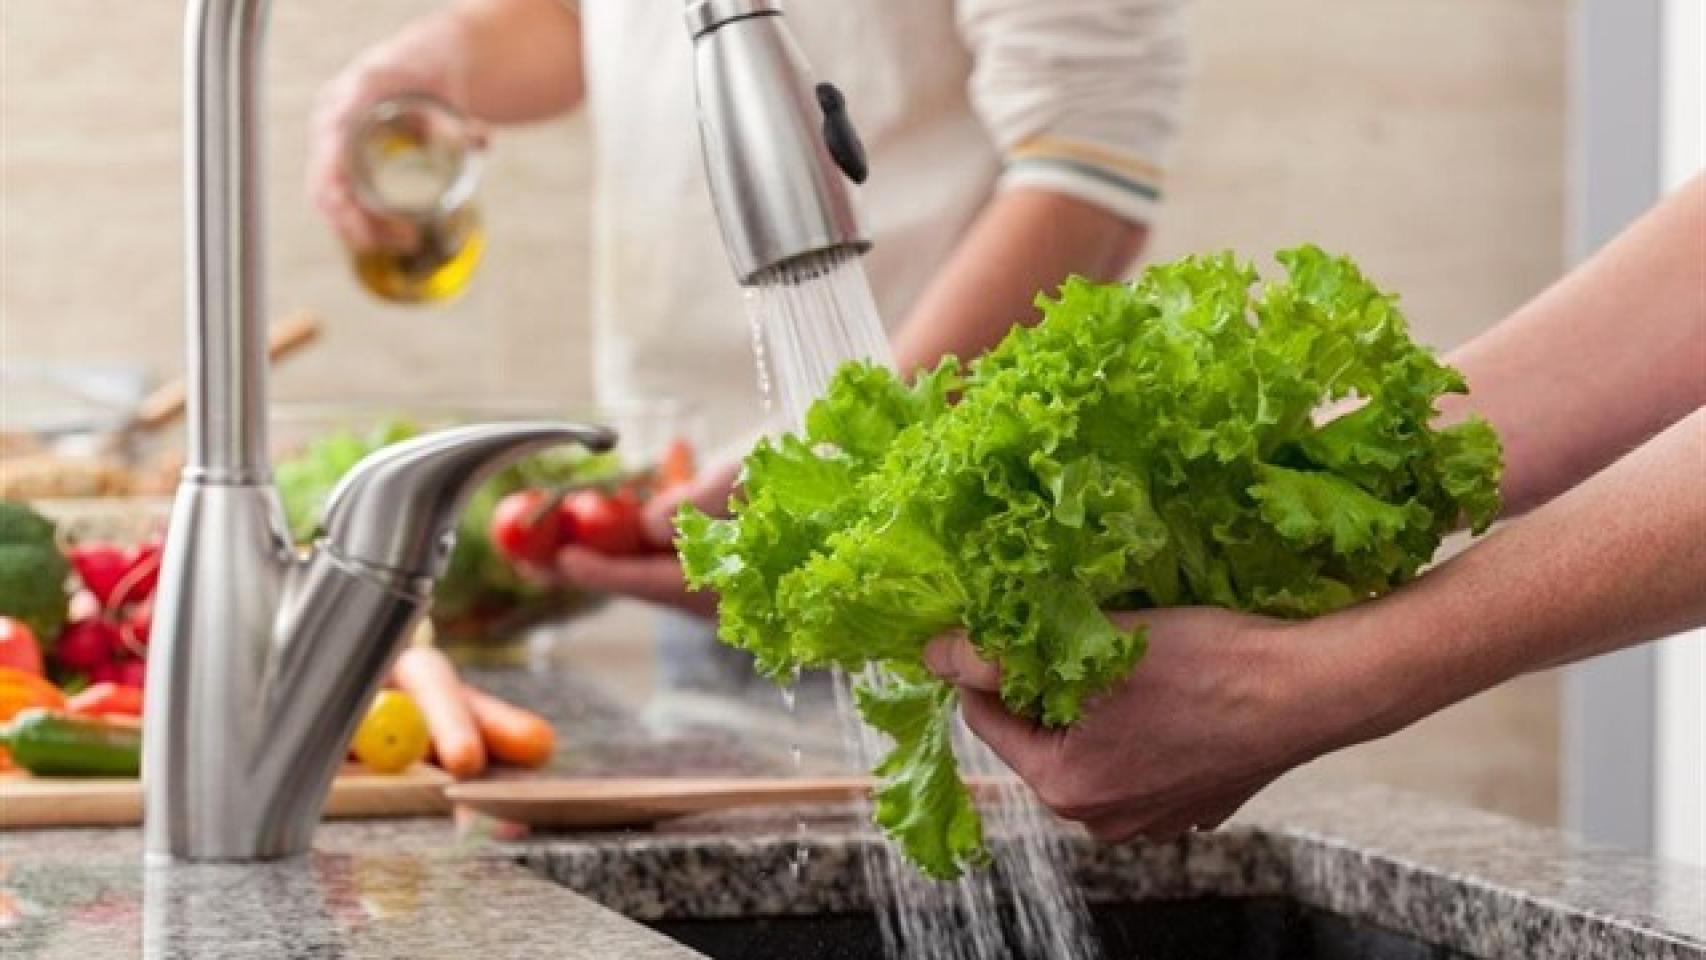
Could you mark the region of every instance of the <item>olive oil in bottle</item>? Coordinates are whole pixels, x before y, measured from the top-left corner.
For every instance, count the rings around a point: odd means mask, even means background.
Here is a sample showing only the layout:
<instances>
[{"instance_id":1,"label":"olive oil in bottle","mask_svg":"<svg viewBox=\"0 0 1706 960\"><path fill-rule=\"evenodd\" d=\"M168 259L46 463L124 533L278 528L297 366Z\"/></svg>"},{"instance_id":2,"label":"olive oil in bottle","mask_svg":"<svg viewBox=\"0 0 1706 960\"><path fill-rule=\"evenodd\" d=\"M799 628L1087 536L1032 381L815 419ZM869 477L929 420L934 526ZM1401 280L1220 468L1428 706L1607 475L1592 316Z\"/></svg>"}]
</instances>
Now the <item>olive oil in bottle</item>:
<instances>
[{"instance_id":1,"label":"olive oil in bottle","mask_svg":"<svg viewBox=\"0 0 1706 960\"><path fill-rule=\"evenodd\" d=\"M423 230L420 243L408 249L376 248L354 254L355 271L362 284L372 293L386 300L401 303L431 303L452 300L466 288L481 260L484 247L484 233L475 211L469 210Z\"/></svg>"},{"instance_id":2,"label":"olive oil in bottle","mask_svg":"<svg viewBox=\"0 0 1706 960\"><path fill-rule=\"evenodd\" d=\"M380 298L397 303L423 304L450 301L467 288L483 256L485 239L475 195L479 176L479 143L467 120L446 103L425 94L407 94L377 103L358 124L351 139L351 171L358 200L371 216L378 242L371 248L352 252L356 275L367 289Z\"/></svg>"}]
</instances>

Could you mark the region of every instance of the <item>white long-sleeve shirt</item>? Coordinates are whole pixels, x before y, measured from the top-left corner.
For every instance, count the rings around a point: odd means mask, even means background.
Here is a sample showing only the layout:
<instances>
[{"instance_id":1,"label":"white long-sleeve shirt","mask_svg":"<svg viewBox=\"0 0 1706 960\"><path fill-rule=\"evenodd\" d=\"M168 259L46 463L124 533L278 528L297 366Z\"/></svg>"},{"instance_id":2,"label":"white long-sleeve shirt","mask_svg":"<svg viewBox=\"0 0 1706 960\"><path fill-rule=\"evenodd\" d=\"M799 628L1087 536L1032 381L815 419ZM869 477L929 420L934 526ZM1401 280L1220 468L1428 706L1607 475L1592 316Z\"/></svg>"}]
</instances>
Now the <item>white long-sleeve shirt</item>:
<instances>
[{"instance_id":1,"label":"white long-sleeve shirt","mask_svg":"<svg viewBox=\"0 0 1706 960\"><path fill-rule=\"evenodd\" d=\"M817 77L840 86L868 153L871 173L858 198L874 247L865 259L879 308L892 333L980 210L998 190L1026 184L1081 198L1136 222L1148 219L1161 195L1164 166L1179 123L1187 66L1183 0L796 0L785 5L787 20ZM763 411L745 311L721 242L704 177L694 107L691 46L678 0L580 0L587 89L595 146L593 317L597 391L600 402L617 412L662 397L699 412L701 439L713 447L750 438Z\"/></svg>"}]
</instances>

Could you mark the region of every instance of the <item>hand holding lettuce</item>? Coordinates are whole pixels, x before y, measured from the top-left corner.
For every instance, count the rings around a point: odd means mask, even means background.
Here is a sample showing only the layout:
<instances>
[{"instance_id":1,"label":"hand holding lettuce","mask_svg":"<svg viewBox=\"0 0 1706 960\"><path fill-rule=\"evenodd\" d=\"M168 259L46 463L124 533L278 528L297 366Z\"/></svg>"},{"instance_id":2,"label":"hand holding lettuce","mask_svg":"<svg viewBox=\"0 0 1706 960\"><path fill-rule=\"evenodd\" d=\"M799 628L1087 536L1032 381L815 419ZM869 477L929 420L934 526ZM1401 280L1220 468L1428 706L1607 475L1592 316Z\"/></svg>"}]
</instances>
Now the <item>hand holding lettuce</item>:
<instances>
[{"instance_id":1,"label":"hand holding lettuce","mask_svg":"<svg viewBox=\"0 0 1706 960\"><path fill-rule=\"evenodd\" d=\"M1349 260L1304 247L1278 254L1288 276L1267 282L1226 254L1153 267L1132 285L1068 281L1056 300L1040 299L1043 323L1019 330L967 368L949 360L908 387L886 370L851 364L810 411L803 434L759 445L746 460L743 496L727 521L684 510L680 546L692 585L720 593L723 638L755 654L762 672L781 680L800 667L883 668L857 695L861 712L897 744L882 766L876 817L928 874L948 878L984 858L981 828L951 750L953 691L921 668L923 644L948 628L965 627L980 655L1000 666L1002 702L1050 727L1074 723L1087 699L1126 675L1143 654L1144 636L1111 624L1102 609L1211 605L1287 617L1311 617L1382 593L1416 576L1446 534L1464 522L1481 532L1497 513L1500 450L1490 426L1478 420L1439 430L1430 427L1437 396L1466 389L1460 376L1410 340L1395 298L1376 289ZM1341 401L1350 411L1317 424L1319 410Z\"/></svg>"}]
</instances>

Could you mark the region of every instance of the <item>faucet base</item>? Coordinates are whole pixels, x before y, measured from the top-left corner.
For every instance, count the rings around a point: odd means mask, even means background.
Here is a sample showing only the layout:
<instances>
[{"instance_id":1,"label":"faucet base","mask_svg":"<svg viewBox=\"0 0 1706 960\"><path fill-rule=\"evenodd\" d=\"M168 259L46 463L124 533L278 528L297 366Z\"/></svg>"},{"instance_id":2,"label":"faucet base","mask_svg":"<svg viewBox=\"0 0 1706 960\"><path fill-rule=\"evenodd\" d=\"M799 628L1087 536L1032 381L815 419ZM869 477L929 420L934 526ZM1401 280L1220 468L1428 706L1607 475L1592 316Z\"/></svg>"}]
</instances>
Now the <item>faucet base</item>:
<instances>
[{"instance_id":1,"label":"faucet base","mask_svg":"<svg viewBox=\"0 0 1706 960\"><path fill-rule=\"evenodd\" d=\"M147 682L150 690L145 719L143 774L146 843L149 851L196 858L243 855L245 844L214 842L213 838L242 835L244 771L252 746L266 737L262 719L253 712L279 598L290 561L282 510L271 487L255 485L214 485L186 476L175 498L163 556Z\"/></svg>"},{"instance_id":2,"label":"faucet base","mask_svg":"<svg viewBox=\"0 0 1706 960\"><path fill-rule=\"evenodd\" d=\"M333 778L346 754L350 738L395 654L429 607L434 577L449 555L456 519L477 484L505 463L550 445L575 442L599 451L615 442L609 431L556 423L509 423L449 429L386 448L362 461L341 482L327 507L326 537L304 556L290 543L277 496L269 486L217 483L201 472L186 471L174 506L158 592L144 742L145 839L150 854L190 861L272 860L307 851Z\"/></svg>"},{"instance_id":3,"label":"faucet base","mask_svg":"<svg viewBox=\"0 0 1706 960\"><path fill-rule=\"evenodd\" d=\"M333 776L347 751L347 741L398 645L374 638L405 638L427 607L430 595L424 582L398 580L349 566L323 551L307 562L298 562L286 536L277 497L270 487L209 485L190 478L180 486L167 537L150 664L143 772L146 849L152 859L199 861L277 860L307 851Z\"/></svg>"}]
</instances>

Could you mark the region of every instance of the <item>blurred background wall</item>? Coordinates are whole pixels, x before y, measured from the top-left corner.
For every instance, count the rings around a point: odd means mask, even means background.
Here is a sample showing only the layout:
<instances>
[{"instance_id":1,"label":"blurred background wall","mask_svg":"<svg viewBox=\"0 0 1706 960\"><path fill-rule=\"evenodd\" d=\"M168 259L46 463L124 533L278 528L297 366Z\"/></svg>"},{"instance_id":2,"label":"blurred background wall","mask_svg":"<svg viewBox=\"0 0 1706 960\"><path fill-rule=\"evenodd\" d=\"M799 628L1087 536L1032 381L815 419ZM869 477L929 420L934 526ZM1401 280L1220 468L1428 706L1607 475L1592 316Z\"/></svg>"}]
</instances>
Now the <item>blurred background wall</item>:
<instances>
[{"instance_id":1,"label":"blurred background wall","mask_svg":"<svg viewBox=\"0 0 1706 960\"><path fill-rule=\"evenodd\" d=\"M282 369L272 384L275 399L302 401L458 402L495 397L520 405L584 403L590 392L582 351L587 257L583 220L587 183L583 125L572 120L504 135L488 167L483 208L491 229L485 272L461 303L425 312L381 305L356 286L340 246L306 203L303 183L307 121L316 91L349 57L432 5L426 0L285 0L273 4L267 67L270 299L275 315L303 306L322 312L329 329L319 346ZM110 0L7 0L0 29L4 70L4 217L5 273L0 299L6 320L0 344L8 356L137 358L165 376L181 369L180 3L115 4Z\"/></svg>"},{"instance_id":2,"label":"blurred background wall","mask_svg":"<svg viewBox=\"0 0 1706 960\"><path fill-rule=\"evenodd\" d=\"M1255 258L1302 239L1353 253L1381 282L1401 292L1421 337L1447 349L1501 317L1559 273L1564 263L1567 5L1547 0L1202 0L1195 20L1200 78L1152 256L1229 246ZM357 289L341 250L302 199L304 131L315 90L345 59L430 5L426 0L281 0L274 4L268 77L271 304L276 312L312 307L329 321L325 339L274 377L274 397L281 401L385 404L492 402L520 408L582 408L588 402L585 210L589 189L585 126L574 119L503 135L495 146L484 203L492 240L484 272L463 302L427 312L381 306ZM180 3L100 0L7 0L0 11L0 352L7 358L134 359L169 377L182 366L179 108ZM1301 775L1368 777L1543 821L1556 819L1559 746L1557 680L1540 675L1466 703L1387 741L1334 757Z\"/></svg>"}]
</instances>

